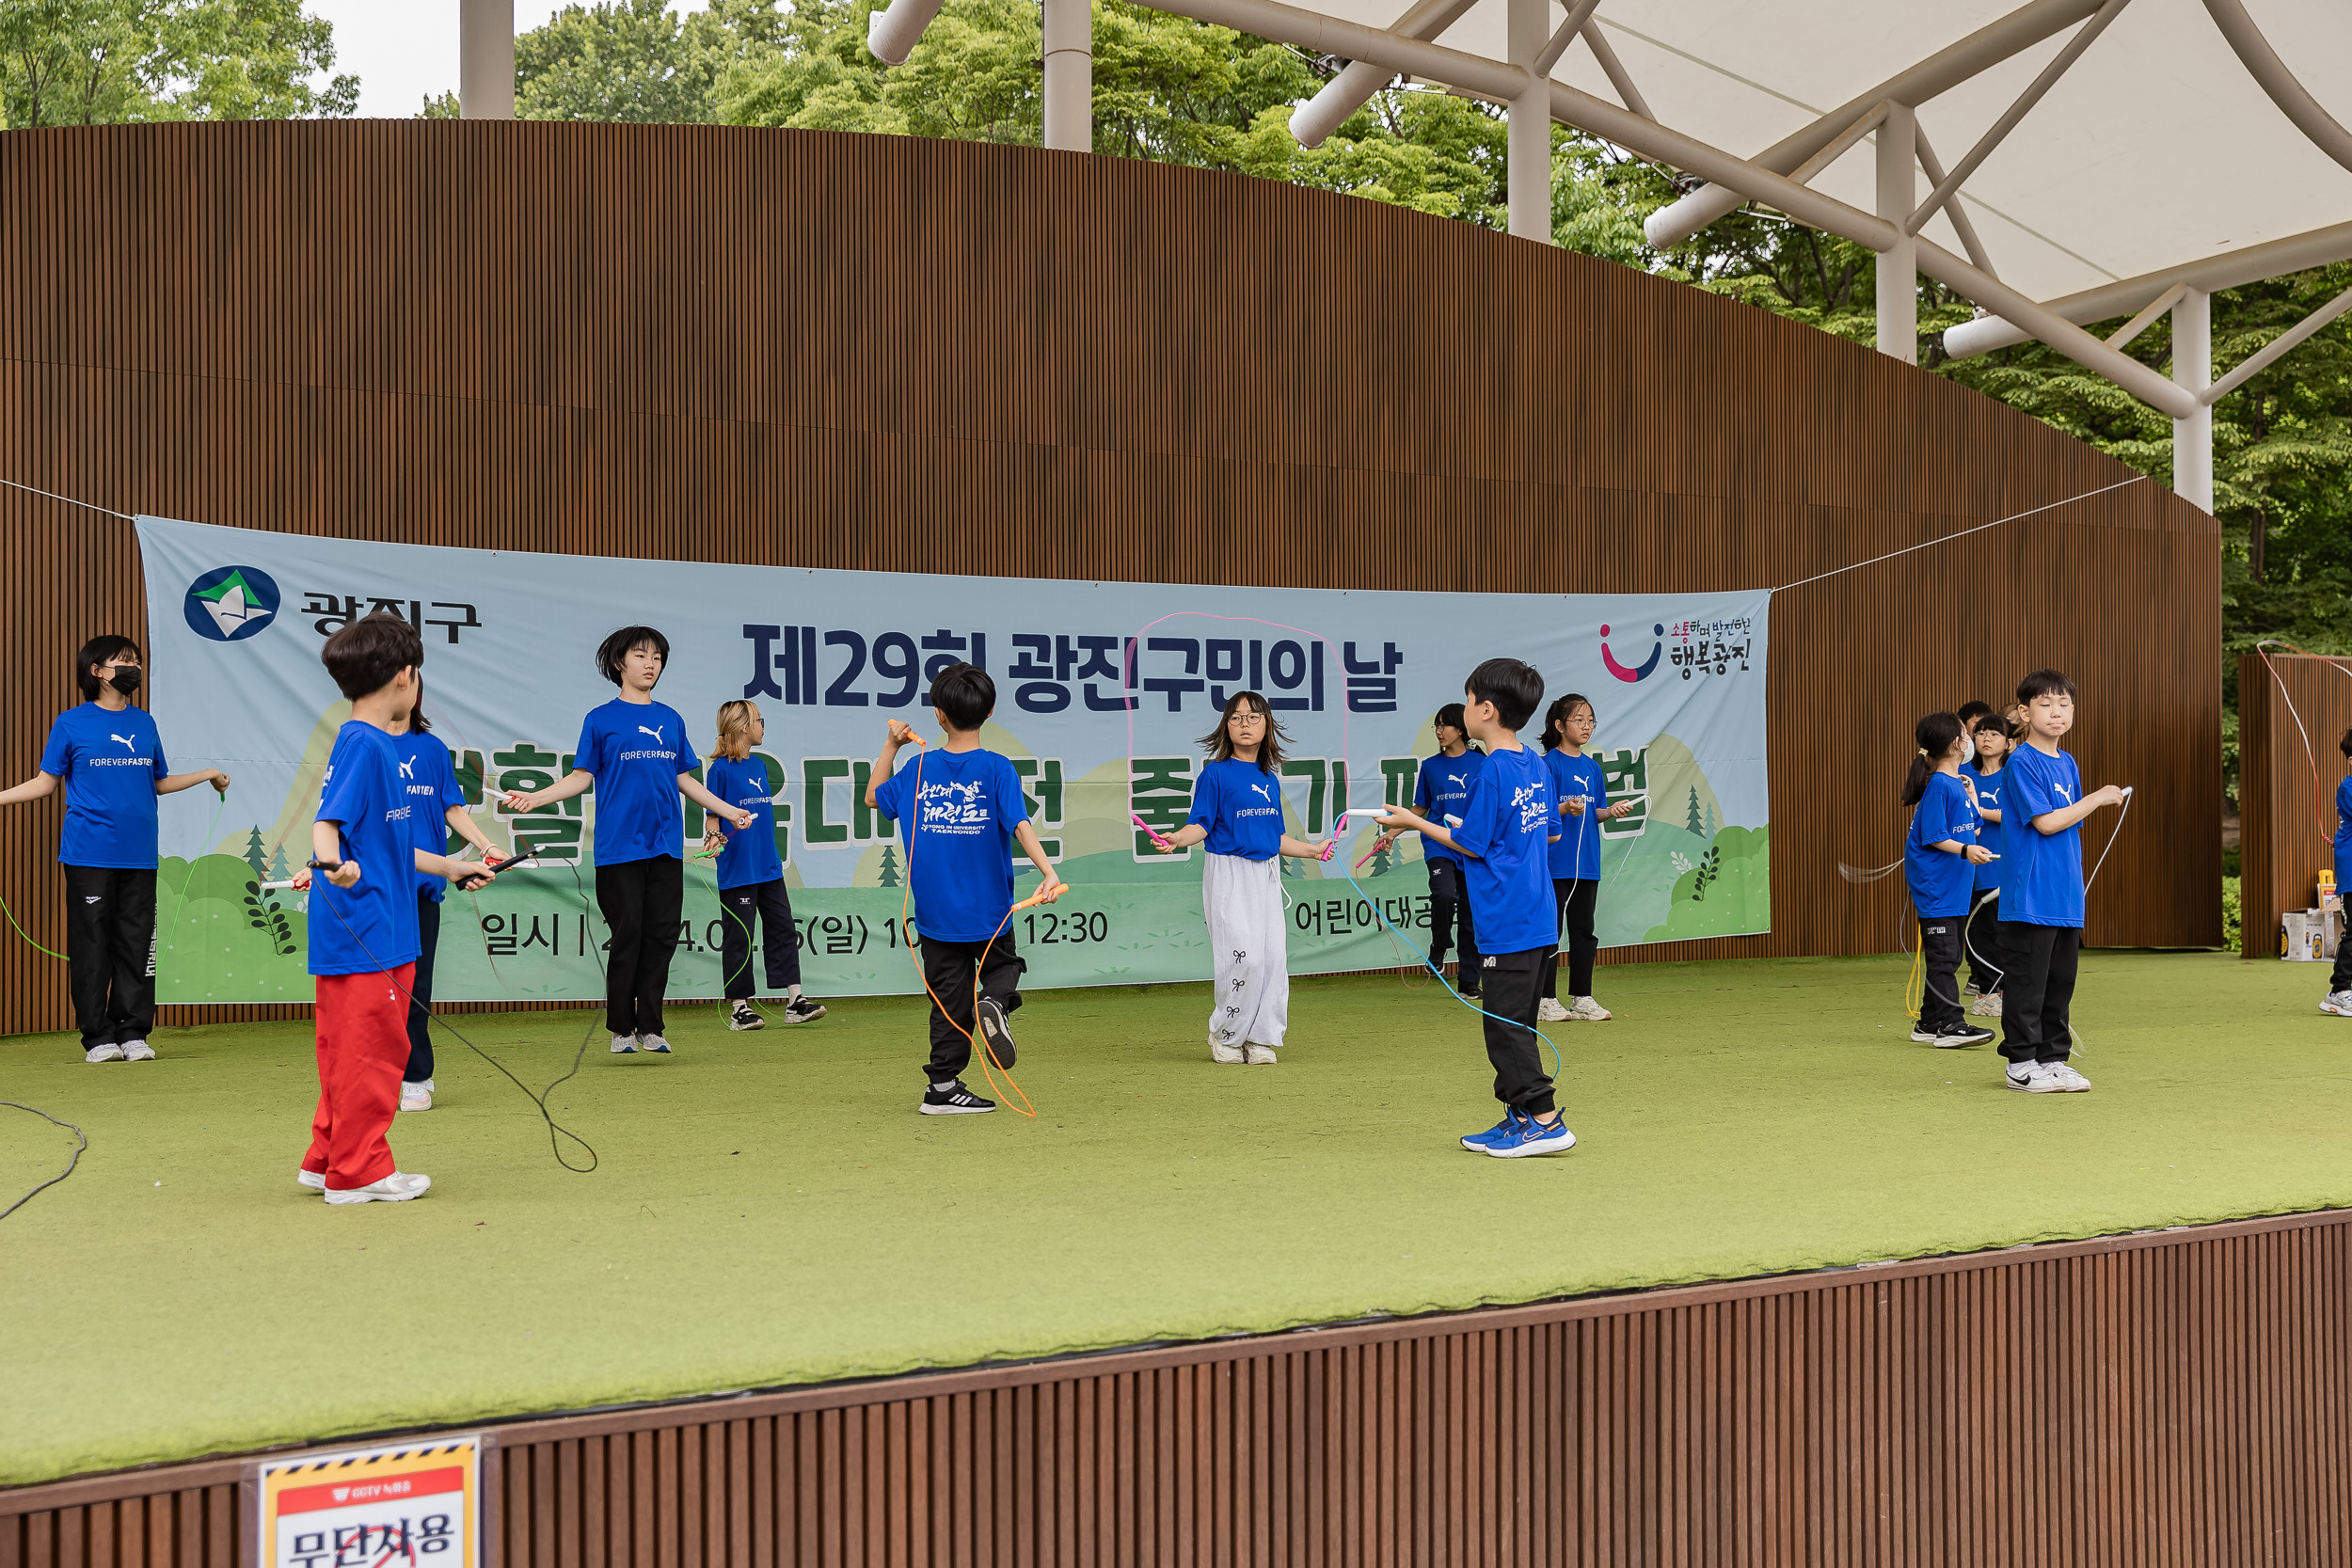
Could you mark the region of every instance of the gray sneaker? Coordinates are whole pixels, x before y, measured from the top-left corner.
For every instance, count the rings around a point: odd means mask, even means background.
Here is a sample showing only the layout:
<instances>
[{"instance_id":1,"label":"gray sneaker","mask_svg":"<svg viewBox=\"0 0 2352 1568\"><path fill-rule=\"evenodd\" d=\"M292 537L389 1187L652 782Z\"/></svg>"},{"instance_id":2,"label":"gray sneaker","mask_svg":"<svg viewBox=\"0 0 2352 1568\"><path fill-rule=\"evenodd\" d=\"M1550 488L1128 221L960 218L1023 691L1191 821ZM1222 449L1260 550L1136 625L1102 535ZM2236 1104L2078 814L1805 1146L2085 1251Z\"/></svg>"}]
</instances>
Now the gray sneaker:
<instances>
[{"instance_id":1,"label":"gray sneaker","mask_svg":"<svg viewBox=\"0 0 2352 1568\"><path fill-rule=\"evenodd\" d=\"M2324 1013L2341 1016L2352 1016L2352 990L2331 991L2325 997L2320 1005L2320 1010Z\"/></svg>"},{"instance_id":2,"label":"gray sneaker","mask_svg":"<svg viewBox=\"0 0 2352 1568\"><path fill-rule=\"evenodd\" d=\"M664 1037L658 1034L641 1034L637 1038L637 1048L641 1053L666 1054L672 1053L672 1048Z\"/></svg>"}]
</instances>

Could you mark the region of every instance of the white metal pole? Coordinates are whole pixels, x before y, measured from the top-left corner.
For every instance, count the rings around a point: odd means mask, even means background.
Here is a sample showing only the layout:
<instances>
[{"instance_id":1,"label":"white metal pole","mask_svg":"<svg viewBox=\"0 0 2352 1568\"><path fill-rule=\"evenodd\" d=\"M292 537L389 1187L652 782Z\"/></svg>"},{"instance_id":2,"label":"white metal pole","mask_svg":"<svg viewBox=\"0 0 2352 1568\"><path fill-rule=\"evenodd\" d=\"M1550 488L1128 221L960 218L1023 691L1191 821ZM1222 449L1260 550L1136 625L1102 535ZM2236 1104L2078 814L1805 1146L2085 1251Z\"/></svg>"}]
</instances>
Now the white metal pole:
<instances>
[{"instance_id":1,"label":"white metal pole","mask_svg":"<svg viewBox=\"0 0 2352 1568\"><path fill-rule=\"evenodd\" d=\"M459 98L463 119L512 120L515 106L514 0L460 0L460 69Z\"/></svg>"},{"instance_id":2,"label":"white metal pole","mask_svg":"<svg viewBox=\"0 0 2352 1568\"><path fill-rule=\"evenodd\" d=\"M1551 243L1550 145L1552 121L1549 87L1535 65L1549 40L1549 0L1508 0L1506 49L1510 62L1529 71L1526 89L1512 101L1509 110L1507 143L1507 196L1509 230L1513 236Z\"/></svg>"},{"instance_id":3,"label":"white metal pole","mask_svg":"<svg viewBox=\"0 0 2352 1568\"><path fill-rule=\"evenodd\" d=\"M1043 0L1043 145L1049 149L1091 151L1091 0Z\"/></svg>"},{"instance_id":4,"label":"white metal pole","mask_svg":"<svg viewBox=\"0 0 2352 1568\"><path fill-rule=\"evenodd\" d=\"M1916 238L1899 230L1917 204L1915 116L1912 107L1891 103L1876 133L1876 213L1899 226L1896 243L1878 256L1876 269L1877 346L1882 353L1916 364L1917 355Z\"/></svg>"},{"instance_id":5,"label":"white metal pole","mask_svg":"<svg viewBox=\"0 0 2352 1568\"><path fill-rule=\"evenodd\" d=\"M2190 288L2173 307L2173 381L2195 395L2202 393L2211 382L2211 349L2210 293ZM2176 493L2211 514L2213 507L2213 406L2201 402L2187 417L2174 420L2174 486Z\"/></svg>"}]
</instances>

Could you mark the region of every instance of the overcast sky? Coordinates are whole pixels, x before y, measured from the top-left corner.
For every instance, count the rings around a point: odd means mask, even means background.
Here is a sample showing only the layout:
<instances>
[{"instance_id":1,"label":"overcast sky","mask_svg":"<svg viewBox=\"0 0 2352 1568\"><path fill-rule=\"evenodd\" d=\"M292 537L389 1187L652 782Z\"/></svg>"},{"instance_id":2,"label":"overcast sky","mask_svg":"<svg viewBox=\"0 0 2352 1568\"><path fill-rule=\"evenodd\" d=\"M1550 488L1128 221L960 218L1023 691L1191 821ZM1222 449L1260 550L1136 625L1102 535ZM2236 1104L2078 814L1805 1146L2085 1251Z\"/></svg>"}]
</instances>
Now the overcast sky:
<instances>
[{"instance_id":1,"label":"overcast sky","mask_svg":"<svg viewBox=\"0 0 2352 1568\"><path fill-rule=\"evenodd\" d=\"M307 10L333 24L337 72L357 73L361 88L358 115L370 118L408 118L418 113L425 97L456 88L458 78L457 41L459 0L309 0ZM562 7L562 0L513 0L517 32L543 25ZM671 0L670 9L682 12L703 9L708 0Z\"/></svg>"}]
</instances>

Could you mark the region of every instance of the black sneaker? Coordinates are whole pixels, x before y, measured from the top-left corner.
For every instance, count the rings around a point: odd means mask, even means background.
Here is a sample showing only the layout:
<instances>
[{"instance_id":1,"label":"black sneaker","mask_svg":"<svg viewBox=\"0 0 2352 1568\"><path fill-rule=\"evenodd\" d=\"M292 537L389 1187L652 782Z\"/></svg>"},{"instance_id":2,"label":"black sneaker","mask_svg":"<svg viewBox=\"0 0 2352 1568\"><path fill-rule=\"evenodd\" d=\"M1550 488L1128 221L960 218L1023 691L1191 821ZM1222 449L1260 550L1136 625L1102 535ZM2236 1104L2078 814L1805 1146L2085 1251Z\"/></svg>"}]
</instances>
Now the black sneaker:
<instances>
[{"instance_id":1,"label":"black sneaker","mask_svg":"<svg viewBox=\"0 0 2352 1568\"><path fill-rule=\"evenodd\" d=\"M998 1070L1009 1069L1016 1064L1017 1053L1004 1008L994 999L983 997L978 1002L977 1010L977 1031L987 1049L991 1061Z\"/></svg>"},{"instance_id":2,"label":"black sneaker","mask_svg":"<svg viewBox=\"0 0 2352 1568\"><path fill-rule=\"evenodd\" d=\"M827 1008L803 996L789 999L783 1009L784 1022L788 1024L794 1024L812 1022L826 1015Z\"/></svg>"},{"instance_id":3,"label":"black sneaker","mask_svg":"<svg viewBox=\"0 0 2352 1568\"><path fill-rule=\"evenodd\" d=\"M959 1081L947 1089L931 1088L927 1090L919 1109L922 1115L938 1116L989 1113L997 1109L995 1102L972 1093Z\"/></svg>"},{"instance_id":4,"label":"black sneaker","mask_svg":"<svg viewBox=\"0 0 2352 1568\"><path fill-rule=\"evenodd\" d=\"M729 1018L729 1029L735 1031L755 1030L765 1027L766 1021L751 1005L748 1000L738 999L732 1003Z\"/></svg>"}]
</instances>

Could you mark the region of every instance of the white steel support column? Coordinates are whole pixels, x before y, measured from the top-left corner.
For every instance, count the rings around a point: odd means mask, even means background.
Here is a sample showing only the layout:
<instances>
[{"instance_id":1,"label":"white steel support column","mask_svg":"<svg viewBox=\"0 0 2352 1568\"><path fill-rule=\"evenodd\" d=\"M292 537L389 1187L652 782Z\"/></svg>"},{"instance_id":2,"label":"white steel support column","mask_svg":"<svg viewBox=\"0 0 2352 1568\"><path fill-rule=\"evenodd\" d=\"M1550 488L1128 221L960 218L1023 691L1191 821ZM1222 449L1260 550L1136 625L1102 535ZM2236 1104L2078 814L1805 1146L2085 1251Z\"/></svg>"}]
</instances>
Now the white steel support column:
<instances>
[{"instance_id":1,"label":"white steel support column","mask_svg":"<svg viewBox=\"0 0 2352 1568\"><path fill-rule=\"evenodd\" d=\"M1898 226L1898 236L1892 247L1879 255L1876 267L1876 345L1881 352L1915 365L1917 357L1916 239L1900 229L1917 205L1915 115L1912 107L1891 103L1876 132L1876 213Z\"/></svg>"},{"instance_id":2,"label":"white steel support column","mask_svg":"<svg viewBox=\"0 0 2352 1568\"><path fill-rule=\"evenodd\" d=\"M1509 61L1531 72L1527 90L1510 103L1507 142L1507 202L1509 231L1513 236L1551 243L1550 152L1552 118L1549 87L1534 67L1550 38L1549 0L1508 0L1506 42Z\"/></svg>"},{"instance_id":3,"label":"white steel support column","mask_svg":"<svg viewBox=\"0 0 2352 1568\"><path fill-rule=\"evenodd\" d=\"M514 117L514 0L460 0L460 73L459 97L463 119L511 120Z\"/></svg>"},{"instance_id":4,"label":"white steel support column","mask_svg":"<svg viewBox=\"0 0 2352 1568\"><path fill-rule=\"evenodd\" d=\"M1043 0L1043 145L1049 149L1091 151L1091 0Z\"/></svg>"},{"instance_id":5,"label":"white steel support column","mask_svg":"<svg viewBox=\"0 0 2352 1568\"><path fill-rule=\"evenodd\" d=\"M2173 347L2172 380L2194 394L2201 394L2211 382L2211 351L2210 293L2189 288L2172 309ZM2213 507L2213 408L2201 402L2187 418L2175 419L2173 484L2176 493L2211 514Z\"/></svg>"}]
</instances>

